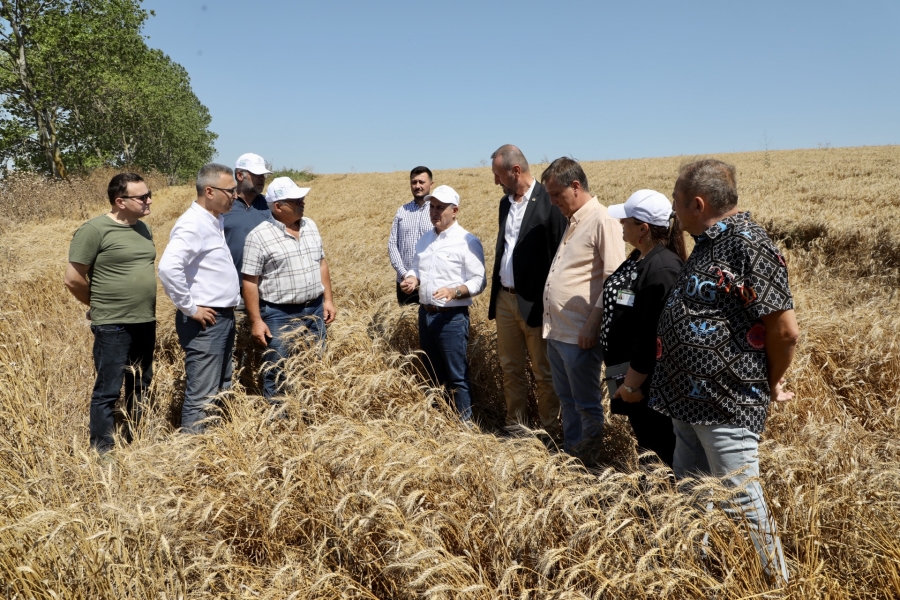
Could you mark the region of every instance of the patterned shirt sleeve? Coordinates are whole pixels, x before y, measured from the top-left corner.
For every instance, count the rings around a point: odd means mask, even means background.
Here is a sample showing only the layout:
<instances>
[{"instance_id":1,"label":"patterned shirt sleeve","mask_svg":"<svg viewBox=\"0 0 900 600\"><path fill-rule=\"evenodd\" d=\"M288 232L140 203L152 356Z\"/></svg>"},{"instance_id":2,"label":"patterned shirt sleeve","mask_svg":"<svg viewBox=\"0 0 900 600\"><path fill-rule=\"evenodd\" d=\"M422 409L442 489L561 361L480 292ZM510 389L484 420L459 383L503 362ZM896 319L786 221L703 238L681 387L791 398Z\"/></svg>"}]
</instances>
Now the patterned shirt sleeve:
<instances>
[{"instance_id":1,"label":"patterned shirt sleeve","mask_svg":"<svg viewBox=\"0 0 900 600\"><path fill-rule=\"evenodd\" d=\"M241 269L242 273L251 276L258 276L262 275L264 267L263 252L263 246L259 237L258 229L253 229L247 236L245 242L242 266Z\"/></svg>"},{"instance_id":2,"label":"patterned shirt sleeve","mask_svg":"<svg viewBox=\"0 0 900 600\"><path fill-rule=\"evenodd\" d=\"M389 257L392 266L401 278L409 271L404 263L399 248L399 228L401 217L401 209L398 209L391 226L388 244Z\"/></svg>"}]
</instances>

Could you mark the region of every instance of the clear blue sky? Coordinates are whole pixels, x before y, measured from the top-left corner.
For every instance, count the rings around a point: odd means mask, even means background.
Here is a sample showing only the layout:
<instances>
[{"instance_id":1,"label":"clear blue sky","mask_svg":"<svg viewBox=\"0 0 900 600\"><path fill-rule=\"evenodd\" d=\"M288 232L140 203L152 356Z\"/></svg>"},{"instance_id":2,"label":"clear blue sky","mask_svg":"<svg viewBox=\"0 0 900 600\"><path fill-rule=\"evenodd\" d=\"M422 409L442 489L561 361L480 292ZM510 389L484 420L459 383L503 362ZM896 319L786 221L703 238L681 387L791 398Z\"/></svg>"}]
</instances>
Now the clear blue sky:
<instances>
[{"instance_id":1,"label":"clear blue sky","mask_svg":"<svg viewBox=\"0 0 900 600\"><path fill-rule=\"evenodd\" d=\"M244 151L258 152L277 167L312 168L318 173L406 170L421 163L434 168L475 167L502 143L516 143L532 162L569 154L580 161L807 147L900 144L900 0L818 1L616 1L496 2L491 0L442 2L163 0L145 0L144 7L155 12L145 27L149 45L163 50L189 71L195 93L211 111L220 162L231 163Z\"/></svg>"}]
</instances>

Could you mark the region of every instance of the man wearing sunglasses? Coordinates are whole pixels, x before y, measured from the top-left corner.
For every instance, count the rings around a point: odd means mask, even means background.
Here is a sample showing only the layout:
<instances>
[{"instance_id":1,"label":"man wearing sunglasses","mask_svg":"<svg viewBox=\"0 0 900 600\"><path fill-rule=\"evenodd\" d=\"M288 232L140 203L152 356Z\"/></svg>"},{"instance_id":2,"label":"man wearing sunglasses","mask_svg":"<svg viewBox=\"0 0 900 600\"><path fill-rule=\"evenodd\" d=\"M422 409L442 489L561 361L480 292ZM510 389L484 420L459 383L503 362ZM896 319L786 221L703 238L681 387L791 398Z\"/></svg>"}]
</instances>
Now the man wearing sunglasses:
<instances>
[{"instance_id":1,"label":"man wearing sunglasses","mask_svg":"<svg viewBox=\"0 0 900 600\"><path fill-rule=\"evenodd\" d=\"M197 199L177 221L171 231L168 244L159 262L159 277L165 291L176 306L176 331L185 355L186 390L182 413L182 429L191 433L201 433L205 428L203 420L209 415L215 395L230 388L233 368L231 358L235 339L234 310L240 301L239 282L232 256L225 239L223 215L231 209L236 197L236 182L230 167L212 163L201 168L196 179Z\"/></svg>"},{"instance_id":2,"label":"man wearing sunglasses","mask_svg":"<svg viewBox=\"0 0 900 600\"><path fill-rule=\"evenodd\" d=\"M132 439L133 427L140 421L142 397L151 383L156 326L155 317L156 284L154 265L156 253L150 228L140 220L151 213L152 195L142 177L134 173L121 173L111 179L107 192L111 207L109 212L85 222L76 232L69 248L69 262L65 275L65 285L76 299L90 307L88 313L94 338L93 353L96 378L91 398L89 424L90 444L102 454L114 448L115 408L124 380L127 416L122 436L127 442Z\"/></svg>"}]
</instances>

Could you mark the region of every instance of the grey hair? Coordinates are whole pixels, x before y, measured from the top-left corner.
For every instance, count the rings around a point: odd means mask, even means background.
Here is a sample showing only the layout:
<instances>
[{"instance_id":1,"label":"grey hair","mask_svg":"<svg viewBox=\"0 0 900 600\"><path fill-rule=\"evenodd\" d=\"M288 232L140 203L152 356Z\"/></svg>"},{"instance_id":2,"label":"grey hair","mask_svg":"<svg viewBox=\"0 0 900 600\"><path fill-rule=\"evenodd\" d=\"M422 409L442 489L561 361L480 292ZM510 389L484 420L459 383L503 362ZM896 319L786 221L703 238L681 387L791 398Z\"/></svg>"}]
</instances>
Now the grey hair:
<instances>
[{"instance_id":1,"label":"grey hair","mask_svg":"<svg viewBox=\"0 0 900 600\"><path fill-rule=\"evenodd\" d=\"M208 163L199 170L196 180L196 189L199 196L204 194L206 187L215 187L221 175L224 174L234 177L233 171L230 167L216 163Z\"/></svg>"},{"instance_id":2,"label":"grey hair","mask_svg":"<svg viewBox=\"0 0 900 600\"><path fill-rule=\"evenodd\" d=\"M705 159L684 165L679 170L679 179L681 183L681 191L684 196L691 198L699 196L705 200L716 214L723 214L737 205L738 199L736 176L736 168L732 165L716 159Z\"/></svg>"},{"instance_id":3,"label":"grey hair","mask_svg":"<svg viewBox=\"0 0 900 600\"><path fill-rule=\"evenodd\" d=\"M541 183L547 183L551 178L556 184L565 188L570 186L574 181L578 181L581 187L585 192L590 193L590 189L586 175L583 169L578 162L571 158L567 157L560 157L553 161L542 174Z\"/></svg>"},{"instance_id":4,"label":"grey hair","mask_svg":"<svg viewBox=\"0 0 900 600\"><path fill-rule=\"evenodd\" d=\"M529 165L524 155L519 148L511 144L505 144L491 154L491 161L500 156L500 167L507 171L511 171L514 165L520 165L522 172L529 173Z\"/></svg>"}]
</instances>

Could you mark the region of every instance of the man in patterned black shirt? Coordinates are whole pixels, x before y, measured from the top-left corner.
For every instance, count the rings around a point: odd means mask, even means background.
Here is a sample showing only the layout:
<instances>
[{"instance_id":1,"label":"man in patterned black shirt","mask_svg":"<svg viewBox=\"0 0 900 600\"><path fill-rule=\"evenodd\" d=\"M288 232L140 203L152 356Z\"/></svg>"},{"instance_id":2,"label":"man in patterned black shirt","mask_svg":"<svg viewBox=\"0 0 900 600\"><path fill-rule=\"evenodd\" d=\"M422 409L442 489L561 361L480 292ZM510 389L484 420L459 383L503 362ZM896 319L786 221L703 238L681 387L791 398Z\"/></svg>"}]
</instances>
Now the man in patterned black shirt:
<instances>
[{"instance_id":1,"label":"man in patterned black shirt","mask_svg":"<svg viewBox=\"0 0 900 600\"><path fill-rule=\"evenodd\" d=\"M758 441L765 423L771 398L789 401L794 393L782 390L783 376L791 362L799 334L784 260L763 229L751 220L749 212L738 212L735 167L711 158L682 166L675 186L673 207L684 229L694 236L697 243L668 298L658 325L657 364L651 387L649 406L672 418L676 437L673 469L678 479L693 475L713 474L735 489L734 497L725 509L733 518L745 518L767 574L775 581L787 582L788 575L781 547L759 483Z\"/></svg>"}]
</instances>

